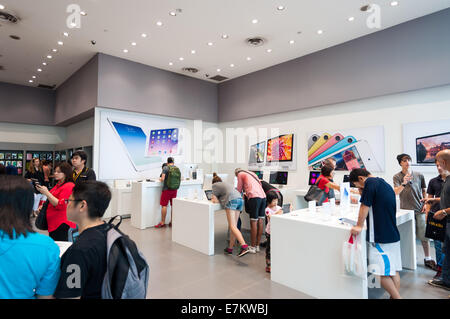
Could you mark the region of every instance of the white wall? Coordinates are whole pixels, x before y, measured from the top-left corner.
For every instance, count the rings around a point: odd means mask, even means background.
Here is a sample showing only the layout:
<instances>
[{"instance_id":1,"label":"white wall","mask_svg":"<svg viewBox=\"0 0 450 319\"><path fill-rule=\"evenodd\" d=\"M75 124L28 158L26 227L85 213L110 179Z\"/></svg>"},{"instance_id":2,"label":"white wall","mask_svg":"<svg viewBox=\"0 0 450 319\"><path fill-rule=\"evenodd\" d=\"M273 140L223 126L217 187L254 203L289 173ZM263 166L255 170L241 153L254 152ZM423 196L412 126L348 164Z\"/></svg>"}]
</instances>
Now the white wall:
<instances>
[{"instance_id":1,"label":"white wall","mask_svg":"<svg viewBox=\"0 0 450 319\"><path fill-rule=\"evenodd\" d=\"M0 142L10 143L25 144L58 144L63 142L66 138L66 129L62 127L50 126L30 125L26 124L4 123L0 122Z\"/></svg>"},{"instance_id":2,"label":"white wall","mask_svg":"<svg viewBox=\"0 0 450 319\"><path fill-rule=\"evenodd\" d=\"M76 148L86 146L92 146L94 141L94 117L92 117L69 126L65 128L66 132L66 136L63 142L56 145L56 150L62 150L72 148Z\"/></svg>"},{"instance_id":3,"label":"white wall","mask_svg":"<svg viewBox=\"0 0 450 319\"><path fill-rule=\"evenodd\" d=\"M402 124L406 123L450 119L450 86L445 86L349 102L325 106L303 110L224 123L220 123L219 128L225 133L226 128L249 127L274 129L279 129L280 134L289 133L294 133L296 141L297 170L289 173L288 181L289 185L303 188L307 187L309 172L307 166L307 133L322 130L336 131L349 128L361 128L380 125L384 126L386 171L377 175L386 179L386 181L392 184L392 176L400 170L395 156L403 152ZM212 167L222 173L233 174L235 167L247 168L247 163L236 163L216 165ZM437 171L429 173L423 172L427 181L437 175ZM336 181L340 180L344 173L336 173ZM264 179L269 180L266 173ZM248 160L248 154L244 157Z\"/></svg>"}]
</instances>

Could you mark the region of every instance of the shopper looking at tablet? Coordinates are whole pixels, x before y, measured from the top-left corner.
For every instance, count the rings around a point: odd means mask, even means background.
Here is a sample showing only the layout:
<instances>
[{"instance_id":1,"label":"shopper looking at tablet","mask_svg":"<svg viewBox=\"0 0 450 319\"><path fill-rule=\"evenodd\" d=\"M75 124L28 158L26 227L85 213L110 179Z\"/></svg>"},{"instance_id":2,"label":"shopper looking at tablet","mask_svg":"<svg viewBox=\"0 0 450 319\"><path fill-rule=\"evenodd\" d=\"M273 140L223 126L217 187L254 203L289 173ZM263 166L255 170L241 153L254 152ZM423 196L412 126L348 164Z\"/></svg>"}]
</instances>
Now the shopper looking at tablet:
<instances>
[{"instance_id":1,"label":"shopper looking at tablet","mask_svg":"<svg viewBox=\"0 0 450 319\"><path fill-rule=\"evenodd\" d=\"M399 273L402 269L400 242L400 235L397 227L396 218L396 198L393 188L381 178L374 177L365 169L358 168L351 171L349 180L361 191L361 203L357 225L351 228L351 233L356 236L360 234L364 226L364 222L367 222L366 240L368 243L368 250L367 252L369 263L368 271L380 277L381 286L389 293L392 299L401 299L400 292L400 278Z\"/></svg>"},{"instance_id":2,"label":"shopper looking at tablet","mask_svg":"<svg viewBox=\"0 0 450 319\"><path fill-rule=\"evenodd\" d=\"M327 195L324 201L322 202L328 202L330 198L334 198L335 197L334 192L334 190L340 190L340 186L332 181L334 176L334 169L332 166L328 165L324 165L321 169L321 175L318 177L317 182L317 186L318 188L323 190Z\"/></svg>"},{"instance_id":3,"label":"shopper looking at tablet","mask_svg":"<svg viewBox=\"0 0 450 319\"><path fill-rule=\"evenodd\" d=\"M167 160L167 166L163 166L160 181L163 182L163 187L160 201L161 209L161 222L154 227L157 228L162 228L166 226L165 222L167 213L167 208L169 201L172 209L171 216L171 220L169 224L170 228L172 225L173 207L172 203L173 199L177 197L177 190L179 187L181 180L181 175L180 171L174 164L174 160L171 156Z\"/></svg>"},{"instance_id":4,"label":"shopper looking at tablet","mask_svg":"<svg viewBox=\"0 0 450 319\"><path fill-rule=\"evenodd\" d=\"M29 182L21 177L16 176L0 175L0 299L51 299L60 275L60 267L59 249L52 239L34 231L29 217L32 211L34 199L34 191Z\"/></svg>"},{"instance_id":5,"label":"shopper looking at tablet","mask_svg":"<svg viewBox=\"0 0 450 319\"><path fill-rule=\"evenodd\" d=\"M80 150L73 153L71 158L71 162L74 168L72 178L74 183L76 184L89 180L96 180L96 175L94 171L90 168L86 167L87 157L87 156L86 152Z\"/></svg>"},{"instance_id":6,"label":"shopper looking at tablet","mask_svg":"<svg viewBox=\"0 0 450 319\"><path fill-rule=\"evenodd\" d=\"M264 228L264 224L266 203L266 194L265 194L259 179L255 173L238 168L234 171L238 181L237 191L241 193L244 192L247 198L246 209L250 216L251 236L251 247L249 247L249 253L255 253L261 251L259 246Z\"/></svg>"},{"instance_id":7,"label":"shopper looking at tablet","mask_svg":"<svg viewBox=\"0 0 450 319\"><path fill-rule=\"evenodd\" d=\"M228 223L230 230L230 235L229 246L224 250L225 254L231 255L232 254L235 241L237 240L241 246L238 257L242 257L250 251L241 233L237 227L237 222L240 214L243 208L243 200L241 194L230 185L223 182L219 176L215 173L213 173L212 188L212 202L216 203L220 203L226 212Z\"/></svg>"},{"instance_id":8,"label":"shopper looking at tablet","mask_svg":"<svg viewBox=\"0 0 450 319\"><path fill-rule=\"evenodd\" d=\"M418 172L413 172L411 168L411 157L407 154L401 154L397 156L398 162L402 169L402 170L393 177L393 181L395 193L400 196L400 209L413 210L415 214L416 237L421 241L425 256L424 263L425 267L436 270L436 263L432 258L430 254L430 240L425 237L426 225L426 220L422 205L421 200L426 197L426 185L424 175Z\"/></svg>"}]
</instances>

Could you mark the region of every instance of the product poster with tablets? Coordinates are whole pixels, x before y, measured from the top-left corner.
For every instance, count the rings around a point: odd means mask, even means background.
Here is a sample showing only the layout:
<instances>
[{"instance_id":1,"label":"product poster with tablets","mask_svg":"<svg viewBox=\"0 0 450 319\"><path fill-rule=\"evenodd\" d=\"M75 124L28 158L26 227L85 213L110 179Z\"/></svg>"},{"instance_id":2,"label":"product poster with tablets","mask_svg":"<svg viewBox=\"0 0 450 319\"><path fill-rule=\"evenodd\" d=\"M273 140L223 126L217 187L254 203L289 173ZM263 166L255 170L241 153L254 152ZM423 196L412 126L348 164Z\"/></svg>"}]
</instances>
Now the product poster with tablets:
<instances>
[{"instance_id":1,"label":"product poster with tablets","mask_svg":"<svg viewBox=\"0 0 450 319\"><path fill-rule=\"evenodd\" d=\"M417 170L424 172L436 172L435 161L436 154L440 151L446 149L450 149L450 120L438 120L438 121L407 123L403 124L403 152L409 154L412 159L412 164L417 167Z\"/></svg>"},{"instance_id":2,"label":"product poster with tablets","mask_svg":"<svg viewBox=\"0 0 450 319\"><path fill-rule=\"evenodd\" d=\"M354 129L331 130L327 130L312 132L308 133L306 144L308 148L308 164L309 170L316 171L320 170L325 160L331 158L336 159L336 171L350 171L355 168L365 168L371 172L384 172L385 168L385 157L384 126L371 127Z\"/></svg>"},{"instance_id":3,"label":"product poster with tablets","mask_svg":"<svg viewBox=\"0 0 450 319\"><path fill-rule=\"evenodd\" d=\"M103 110L99 112L99 165L98 169L99 179L133 179L158 178L161 172L161 167L168 157L173 157L177 165L183 164L184 160L183 130L186 122L182 120L173 120L159 117L119 111Z\"/></svg>"},{"instance_id":4,"label":"product poster with tablets","mask_svg":"<svg viewBox=\"0 0 450 319\"><path fill-rule=\"evenodd\" d=\"M258 143L250 146L248 163L249 169L256 169L264 167L273 167L280 166L286 169L295 169L295 165L294 156L295 156L294 137L293 133L280 134L282 135L272 137Z\"/></svg>"}]
</instances>

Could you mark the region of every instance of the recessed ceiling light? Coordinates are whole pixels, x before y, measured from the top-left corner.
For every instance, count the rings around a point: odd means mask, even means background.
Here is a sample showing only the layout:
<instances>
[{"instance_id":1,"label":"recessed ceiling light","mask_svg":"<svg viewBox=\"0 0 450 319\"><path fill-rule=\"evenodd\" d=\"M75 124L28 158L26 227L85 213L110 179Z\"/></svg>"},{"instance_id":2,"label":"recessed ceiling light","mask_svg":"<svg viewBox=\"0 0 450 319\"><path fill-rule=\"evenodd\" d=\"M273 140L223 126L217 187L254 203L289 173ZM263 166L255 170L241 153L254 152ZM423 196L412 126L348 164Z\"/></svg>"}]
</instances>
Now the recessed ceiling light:
<instances>
[{"instance_id":1,"label":"recessed ceiling light","mask_svg":"<svg viewBox=\"0 0 450 319\"><path fill-rule=\"evenodd\" d=\"M258 22L258 20L257 19L253 19L252 22L253 24L257 24Z\"/></svg>"},{"instance_id":2,"label":"recessed ceiling light","mask_svg":"<svg viewBox=\"0 0 450 319\"><path fill-rule=\"evenodd\" d=\"M285 9L285 7L281 5L277 7L277 10L281 11Z\"/></svg>"},{"instance_id":3,"label":"recessed ceiling light","mask_svg":"<svg viewBox=\"0 0 450 319\"><path fill-rule=\"evenodd\" d=\"M132 46L136 46L138 44L136 42L132 42L131 44Z\"/></svg>"},{"instance_id":4,"label":"recessed ceiling light","mask_svg":"<svg viewBox=\"0 0 450 319\"><path fill-rule=\"evenodd\" d=\"M246 58L248 62L249 61L251 60L251 57L248 57Z\"/></svg>"},{"instance_id":5,"label":"recessed ceiling light","mask_svg":"<svg viewBox=\"0 0 450 319\"><path fill-rule=\"evenodd\" d=\"M272 49L267 49L266 51L267 53L271 53L272 51Z\"/></svg>"},{"instance_id":6,"label":"recessed ceiling light","mask_svg":"<svg viewBox=\"0 0 450 319\"><path fill-rule=\"evenodd\" d=\"M355 18L353 17L349 17L348 20L350 22L354 21Z\"/></svg>"},{"instance_id":7,"label":"recessed ceiling light","mask_svg":"<svg viewBox=\"0 0 450 319\"><path fill-rule=\"evenodd\" d=\"M33 79L36 79L36 76L32 76Z\"/></svg>"},{"instance_id":8,"label":"recessed ceiling light","mask_svg":"<svg viewBox=\"0 0 450 319\"><path fill-rule=\"evenodd\" d=\"M162 26L164 24L160 21L159 21L155 24L158 26Z\"/></svg>"},{"instance_id":9,"label":"recessed ceiling light","mask_svg":"<svg viewBox=\"0 0 450 319\"><path fill-rule=\"evenodd\" d=\"M147 34L146 33L142 33L141 36L141 37L146 38L147 36Z\"/></svg>"},{"instance_id":10,"label":"recessed ceiling light","mask_svg":"<svg viewBox=\"0 0 450 319\"><path fill-rule=\"evenodd\" d=\"M191 54L195 54L197 52L195 50L191 50Z\"/></svg>"},{"instance_id":11,"label":"recessed ceiling light","mask_svg":"<svg viewBox=\"0 0 450 319\"><path fill-rule=\"evenodd\" d=\"M170 11L169 14L171 16L176 16L176 12L174 11Z\"/></svg>"},{"instance_id":12,"label":"recessed ceiling light","mask_svg":"<svg viewBox=\"0 0 450 319\"><path fill-rule=\"evenodd\" d=\"M59 50L56 49L52 49L53 52L57 52Z\"/></svg>"},{"instance_id":13,"label":"recessed ceiling light","mask_svg":"<svg viewBox=\"0 0 450 319\"><path fill-rule=\"evenodd\" d=\"M41 63L45 66L48 64L45 62Z\"/></svg>"},{"instance_id":14,"label":"recessed ceiling light","mask_svg":"<svg viewBox=\"0 0 450 319\"><path fill-rule=\"evenodd\" d=\"M223 34L222 37L222 39L227 39L230 37L226 34Z\"/></svg>"},{"instance_id":15,"label":"recessed ceiling light","mask_svg":"<svg viewBox=\"0 0 450 319\"><path fill-rule=\"evenodd\" d=\"M59 44L57 45L63 46L64 43L61 41L56 42Z\"/></svg>"},{"instance_id":16,"label":"recessed ceiling light","mask_svg":"<svg viewBox=\"0 0 450 319\"><path fill-rule=\"evenodd\" d=\"M208 42L208 46L213 46L213 43L212 42Z\"/></svg>"},{"instance_id":17,"label":"recessed ceiling light","mask_svg":"<svg viewBox=\"0 0 450 319\"><path fill-rule=\"evenodd\" d=\"M0 10L4 10L5 8L5 6L1 4L0 5Z\"/></svg>"},{"instance_id":18,"label":"recessed ceiling light","mask_svg":"<svg viewBox=\"0 0 450 319\"><path fill-rule=\"evenodd\" d=\"M289 42L290 44L294 44L296 42L294 40L290 40Z\"/></svg>"},{"instance_id":19,"label":"recessed ceiling light","mask_svg":"<svg viewBox=\"0 0 450 319\"><path fill-rule=\"evenodd\" d=\"M66 37L70 36L69 35L69 33L65 32L62 34Z\"/></svg>"},{"instance_id":20,"label":"recessed ceiling light","mask_svg":"<svg viewBox=\"0 0 450 319\"><path fill-rule=\"evenodd\" d=\"M128 49L124 49L123 51L124 53L128 53Z\"/></svg>"},{"instance_id":21,"label":"recessed ceiling light","mask_svg":"<svg viewBox=\"0 0 450 319\"><path fill-rule=\"evenodd\" d=\"M236 66L234 64L230 64L230 68L231 66L232 68Z\"/></svg>"},{"instance_id":22,"label":"recessed ceiling light","mask_svg":"<svg viewBox=\"0 0 450 319\"><path fill-rule=\"evenodd\" d=\"M316 32L320 35L323 34L323 30L319 30Z\"/></svg>"},{"instance_id":23,"label":"recessed ceiling light","mask_svg":"<svg viewBox=\"0 0 450 319\"><path fill-rule=\"evenodd\" d=\"M47 56L48 59L52 59L52 56L50 55Z\"/></svg>"},{"instance_id":24,"label":"recessed ceiling light","mask_svg":"<svg viewBox=\"0 0 450 319\"><path fill-rule=\"evenodd\" d=\"M185 59L182 57L180 57L179 60L182 61Z\"/></svg>"},{"instance_id":25,"label":"recessed ceiling light","mask_svg":"<svg viewBox=\"0 0 450 319\"><path fill-rule=\"evenodd\" d=\"M217 72L221 72L221 69L219 68L218 67Z\"/></svg>"},{"instance_id":26,"label":"recessed ceiling light","mask_svg":"<svg viewBox=\"0 0 450 319\"><path fill-rule=\"evenodd\" d=\"M83 16L87 16L87 13L85 11L81 11L80 14Z\"/></svg>"},{"instance_id":27,"label":"recessed ceiling light","mask_svg":"<svg viewBox=\"0 0 450 319\"><path fill-rule=\"evenodd\" d=\"M173 64L173 62L169 62L169 65L172 66Z\"/></svg>"},{"instance_id":28,"label":"recessed ceiling light","mask_svg":"<svg viewBox=\"0 0 450 319\"><path fill-rule=\"evenodd\" d=\"M392 6L396 6L400 3L397 1L393 1L389 4Z\"/></svg>"},{"instance_id":29,"label":"recessed ceiling light","mask_svg":"<svg viewBox=\"0 0 450 319\"><path fill-rule=\"evenodd\" d=\"M37 70L38 72L42 72L42 69L38 68Z\"/></svg>"},{"instance_id":30,"label":"recessed ceiling light","mask_svg":"<svg viewBox=\"0 0 450 319\"><path fill-rule=\"evenodd\" d=\"M33 80L29 80L30 84L31 83L35 82Z\"/></svg>"}]
</instances>

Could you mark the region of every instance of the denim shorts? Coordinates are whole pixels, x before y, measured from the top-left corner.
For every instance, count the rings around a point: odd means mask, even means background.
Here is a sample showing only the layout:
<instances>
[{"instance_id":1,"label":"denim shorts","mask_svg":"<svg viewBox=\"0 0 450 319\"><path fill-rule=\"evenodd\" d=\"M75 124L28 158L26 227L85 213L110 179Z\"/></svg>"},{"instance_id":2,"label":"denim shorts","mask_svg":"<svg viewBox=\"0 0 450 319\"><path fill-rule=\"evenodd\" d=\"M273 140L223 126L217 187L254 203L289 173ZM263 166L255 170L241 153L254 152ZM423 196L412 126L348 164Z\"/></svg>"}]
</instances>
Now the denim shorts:
<instances>
[{"instance_id":1,"label":"denim shorts","mask_svg":"<svg viewBox=\"0 0 450 319\"><path fill-rule=\"evenodd\" d=\"M228 209L238 211L242 211L243 207L243 199L241 198L238 198L231 200L226 203L225 208Z\"/></svg>"}]
</instances>

